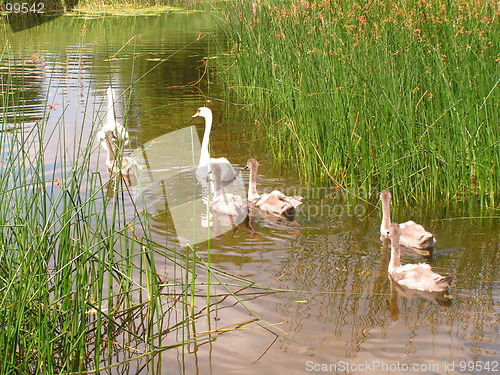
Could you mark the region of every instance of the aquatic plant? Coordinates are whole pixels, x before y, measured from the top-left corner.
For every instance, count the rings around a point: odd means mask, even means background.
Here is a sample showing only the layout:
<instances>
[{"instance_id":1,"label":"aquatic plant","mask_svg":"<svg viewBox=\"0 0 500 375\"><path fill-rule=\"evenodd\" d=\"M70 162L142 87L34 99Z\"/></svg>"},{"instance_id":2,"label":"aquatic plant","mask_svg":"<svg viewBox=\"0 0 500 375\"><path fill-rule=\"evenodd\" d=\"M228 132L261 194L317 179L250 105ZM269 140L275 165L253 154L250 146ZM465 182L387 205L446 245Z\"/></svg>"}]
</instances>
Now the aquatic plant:
<instances>
[{"instance_id":1,"label":"aquatic plant","mask_svg":"<svg viewBox=\"0 0 500 375\"><path fill-rule=\"evenodd\" d=\"M495 207L498 203L500 183L500 142L498 122L499 102L498 34L494 31L498 20L498 7L494 1L473 1L409 0L360 2L356 1L256 1L227 2L226 16L221 18L228 42L221 71L231 100L246 104L267 138L267 143L277 161L295 166L303 178L314 183L335 185L375 202L382 188L391 188L397 201L428 203L460 201L473 197L483 207Z\"/></svg>"},{"instance_id":2,"label":"aquatic plant","mask_svg":"<svg viewBox=\"0 0 500 375\"><path fill-rule=\"evenodd\" d=\"M10 46L1 57L2 77L0 84L2 107L2 122L0 134L0 319L0 367L2 374L100 373L113 368L129 373L153 366L159 359L158 353L178 347L179 366L183 366L185 345L209 343L220 335L253 323L257 318L221 329L210 325L210 314L225 308L218 303L233 297L238 306L244 306L244 298L238 295L250 282L213 268L209 257L198 254L196 247L178 248L155 242L151 235L151 221L156 219L147 208L136 206L120 176L111 177L96 165L94 153L100 150L95 134L102 125L102 109L90 106L90 89L86 92L85 115L81 123L68 121L71 108L52 103L53 86L58 82L56 72L38 98L44 111L35 121L25 104L36 82L32 73L30 85L23 85L26 71L38 73L32 62L19 57ZM203 333L196 325L203 320Z\"/></svg>"}]
</instances>

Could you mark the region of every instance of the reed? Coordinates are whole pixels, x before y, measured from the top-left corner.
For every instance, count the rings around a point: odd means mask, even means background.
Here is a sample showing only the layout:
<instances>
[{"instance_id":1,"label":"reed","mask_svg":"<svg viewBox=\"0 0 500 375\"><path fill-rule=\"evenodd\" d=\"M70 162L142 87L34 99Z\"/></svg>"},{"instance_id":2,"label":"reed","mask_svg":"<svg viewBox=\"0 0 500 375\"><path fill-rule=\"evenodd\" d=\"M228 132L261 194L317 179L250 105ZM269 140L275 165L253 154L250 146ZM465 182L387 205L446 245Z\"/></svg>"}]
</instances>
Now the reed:
<instances>
[{"instance_id":1,"label":"reed","mask_svg":"<svg viewBox=\"0 0 500 375\"><path fill-rule=\"evenodd\" d=\"M65 115L71 108L46 112L34 125L25 109L22 86L24 67L8 65L10 61L23 62L22 58L13 58L17 52L7 47L0 59L5 78L0 83L2 106L2 121L0 135L0 325L0 368L2 374L18 374L99 373L115 368L128 373L130 368L145 368L158 361L158 353L172 349L183 351L184 346L209 342L224 333L238 329L215 330L198 334L197 322L203 321L203 331L213 311L231 307L219 307L218 303L232 297L240 305L242 298L237 294L249 286L250 282L219 271L203 260L195 249L171 249L153 240L150 225L151 214L143 207L135 207L129 191L120 178L115 179L99 172L93 155L100 146L96 144L94 135L101 126L103 109L86 110L92 121L72 124ZM49 108L51 87L57 81L56 74L49 79L45 101L41 108ZM67 135L70 125L77 129L72 138ZM162 272L166 267L173 271L173 277ZM92 98L89 90L86 100L89 104ZM161 258L161 271L156 260ZM222 285L224 293L217 291ZM89 122L94 128L88 131ZM213 275L213 283L207 275Z\"/></svg>"},{"instance_id":2,"label":"reed","mask_svg":"<svg viewBox=\"0 0 500 375\"><path fill-rule=\"evenodd\" d=\"M144 9L142 8L152 7L152 12L156 8L158 13L164 13L180 11L184 11L187 9L198 9L206 7L205 2L201 2L196 0L81 0L77 1L71 0L66 0L66 9L74 9L77 11L86 11L99 9L104 11L104 9L113 13L114 9L118 10L124 7L131 11L131 9L135 8ZM67 6L71 3L71 7Z\"/></svg>"},{"instance_id":3,"label":"reed","mask_svg":"<svg viewBox=\"0 0 500 375\"><path fill-rule=\"evenodd\" d=\"M498 124L499 102L498 33L494 32L498 19L498 7L494 1L449 1L434 0L381 2L337 1L256 1L227 2L227 14L222 23L227 37L230 54L224 58L223 75L230 98L246 105L265 133L274 157L282 163L291 163L303 178L313 183L338 185L362 197L375 199L381 189L390 188L398 201L428 203L462 201L472 196L483 207L494 207L498 204L500 181L499 129Z\"/></svg>"},{"instance_id":4,"label":"reed","mask_svg":"<svg viewBox=\"0 0 500 375\"><path fill-rule=\"evenodd\" d=\"M145 14L144 9L148 8L147 14L151 15L165 13L181 11L186 11L186 9L202 9L207 7L206 1L201 2L197 0L45 0L43 3L43 12L52 15L62 14L67 12L74 11L85 13L87 12L94 13L98 10L111 14L126 14L124 15ZM25 18L39 16L39 14L24 14L21 12L13 12L15 17L18 16ZM3 9L9 12L11 10Z\"/></svg>"}]
</instances>

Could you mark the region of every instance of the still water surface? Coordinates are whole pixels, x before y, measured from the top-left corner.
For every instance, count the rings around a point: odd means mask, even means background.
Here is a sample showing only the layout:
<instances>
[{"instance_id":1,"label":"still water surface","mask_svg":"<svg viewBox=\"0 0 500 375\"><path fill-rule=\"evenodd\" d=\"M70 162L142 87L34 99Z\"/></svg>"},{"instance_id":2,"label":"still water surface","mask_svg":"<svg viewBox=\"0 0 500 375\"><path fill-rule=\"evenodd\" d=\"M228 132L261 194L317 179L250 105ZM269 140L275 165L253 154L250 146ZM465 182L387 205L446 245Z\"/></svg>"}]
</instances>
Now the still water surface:
<instances>
[{"instance_id":1,"label":"still water surface","mask_svg":"<svg viewBox=\"0 0 500 375\"><path fill-rule=\"evenodd\" d=\"M260 160L259 190L279 188L287 192L301 193L305 200L294 222L275 222L258 218L197 247L199 254L214 266L231 274L249 279L268 289L250 289L240 296L243 304L231 298L221 300L218 309L196 322L195 331L239 326L244 329L231 331L187 348L167 350L153 360L153 366L145 367L141 361L109 370L114 373L261 374L350 373L474 373L465 367L470 360L490 364L491 370L476 373L500 373L500 328L499 221L466 219L446 220L462 215L446 209L422 209L415 211L402 209L393 215L395 220L415 219L436 235L437 245L433 256L423 256L410 251L405 252L403 262L431 262L436 272L453 277L451 302L400 294L390 283L386 272L390 250L379 241L380 206L345 202L341 191L333 188L303 187L292 171L276 168L265 151L263 136L235 105L225 105L215 74L210 74L218 34L211 15L202 13L179 13L148 17L111 17L91 19L66 17L14 34L4 25L11 52L2 59L2 75L8 65L14 73L14 89L1 95L23 95L25 108L23 119L10 117L9 123L31 126L48 116L47 133L63 124L68 150L80 139L93 139L96 120L104 118L106 105L105 90L111 83L119 94L116 116L128 127L131 138L126 154L162 135L195 124L201 140L204 122L190 118L198 106L209 105L214 111L211 147L212 155L223 156L243 167L250 156ZM152 239L181 251L171 222L161 216L152 219ZM96 144L92 162L105 175L105 152ZM158 255L157 272L168 278L175 272L170 264ZM47 147L47 170L55 168L56 152L52 155ZM251 321L254 317L249 310L262 319L260 326ZM161 201L161 191L155 191L156 196ZM179 337L165 338L175 342ZM117 359L124 354L117 350ZM133 211L129 201L127 211ZM218 286L214 292L224 292Z\"/></svg>"}]
</instances>

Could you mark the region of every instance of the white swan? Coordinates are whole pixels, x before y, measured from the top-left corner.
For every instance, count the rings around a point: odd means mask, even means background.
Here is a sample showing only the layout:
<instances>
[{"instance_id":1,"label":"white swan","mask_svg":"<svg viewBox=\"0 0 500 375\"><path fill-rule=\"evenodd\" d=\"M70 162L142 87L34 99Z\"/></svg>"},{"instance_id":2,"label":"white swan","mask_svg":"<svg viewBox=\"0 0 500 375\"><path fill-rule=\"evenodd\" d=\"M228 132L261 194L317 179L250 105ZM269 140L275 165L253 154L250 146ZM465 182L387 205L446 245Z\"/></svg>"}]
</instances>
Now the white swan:
<instances>
[{"instance_id":1,"label":"white swan","mask_svg":"<svg viewBox=\"0 0 500 375\"><path fill-rule=\"evenodd\" d=\"M389 276L393 281L406 288L429 292L434 292L447 291L452 278L442 276L432 271L430 265L425 263L415 264L407 264L402 267L400 260L400 252L399 248L401 232L400 225L396 223L392 223L390 232L391 238L391 255L388 270Z\"/></svg>"},{"instance_id":2,"label":"white swan","mask_svg":"<svg viewBox=\"0 0 500 375\"><path fill-rule=\"evenodd\" d=\"M124 145L128 144L129 136L128 132L122 124L116 121L114 109L114 92L112 88L108 86L106 94L108 98L107 111L107 120L103 127L97 134L97 140L101 143L102 147L108 151L108 143L105 141L107 136L106 133L109 131L113 132L113 138L121 144L119 145Z\"/></svg>"},{"instance_id":3,"label":"white swan","mask_svg":"<svg viewBox=\"0 0 500 375\"><path fill-rule=\"evenodd\" d=\"M274 214L280 215L284 215L291 218L294 215L296 207L302 204L303 197L299 196L285 196L282 192L275 190L270 193L263 194L262 196L258 194L256 187L256 183L258 164L257 160L252 158L248 160L246 169L250 169L250 175L248 193L248 202L259 208L260 210Z\"/></svg>"},{"instance_id":4,"label":"white swan","mask_svg":"<svg viewBox=\"0 0 500 375\"><path fill-rule=\"evenodd\" d=\"M407 221L407 222L399 224L401 232L400 243L405 246L417 249L429 249L433 247L436 241L432 233L426 231L423 226L412 221ZM380 230L381 238L390 238L391 220L390 207L391 193L387 190L383 190L380 195L380 199L382 202L382 211L383 215Z\"/></svg>"},{"instance_id":5,"label":"white swan","mask_svg":"<svg viewBox=\"0 0 500 375\"><path fill-rule=\"evenodd\" d=\"M221 179L221 168L219 164L212 164L212 173L214 173L215 179L215 187L216 189L215 194L211 201L211 212L231 216L234 218L242 217L243 219L247 216L248 210L248 206L239 195L235 195L230 193L225 193L222 186ZM238 223L242 221L243 220L239 220Z\"/></svg>"},{"instance_id":6,"label":"white swan","mask_svg":"<svg viewBox=\"0 0 500 375\"><path fill-rule=\"evenodd\" d=\"M197 170L197 175L203 175L205 178L211 170L211 165L218 164L221 168L221 181L232 181L237 177L237 173L229 161L225 157L217 158L210 158L209 149L209 138L213 120L212 111L206 107L202 107L197 109L196 113L191 117L201 117L205 118L205 129L201 147L199 163Z\"/></svg>"},{"instance_id":7,"label":"white swan","mask_svg":"<svg viewBox=\"0 0 500 375\"><path fill-rule=\"evenodd\" d=\"M131 169L135 165L129 157L118 157L118 151L119 149L117 144L118 140L114 132L107 130L103 142L107 151L106 166L109 172L112 177L120 172L124 179L126 183L130 186L135 185L134 180L134 176Z\"/></svg>"}]
</instances>

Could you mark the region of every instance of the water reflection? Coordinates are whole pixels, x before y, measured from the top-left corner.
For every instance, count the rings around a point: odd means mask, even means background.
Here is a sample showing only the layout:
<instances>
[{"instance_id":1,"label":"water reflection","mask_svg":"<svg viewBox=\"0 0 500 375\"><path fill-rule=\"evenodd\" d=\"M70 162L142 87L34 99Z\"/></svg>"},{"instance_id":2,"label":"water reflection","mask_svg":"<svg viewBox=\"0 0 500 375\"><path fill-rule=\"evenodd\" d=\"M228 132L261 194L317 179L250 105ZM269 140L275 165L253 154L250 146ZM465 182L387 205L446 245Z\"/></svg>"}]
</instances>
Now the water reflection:
<instances>
[{"instance_id":1,"label":"water reflection","mask_svg":"<svg viewBox=\"0 0 500 375\"><path fill-rule=\"evenodd\" d=\"M413 289L406 288L391 280L390 279L391 289L391 295L388 301L388 307L390 314L391 320L397 320L399 317L399 313L398 296L400 295L403 297L410 299L419 298L427 300L431 302L435 302L442 306L449 307L452 303L452 298L448 293L448 291L431 292L425 291L421 291Z\"/></svg>"},{"instance_id":2,"label":"water reflection","mask_svg":"<svg viewBox=\"0 0 500 375\"><path fill-rule=\"evenodd\" d=\"M194 108L207 104L197 89L177 87L199 80L204 64L199 62L214 50L208 38L191 43L212 26L204 15L165 16L148 19L57 20L36 31L28 29L11 43L21 55L2 61L0 68L8 127L31 126L48 116L46 135L63 127L60 137L68 140L63 151L47 143L47 169L57 177L61 152L71 156L74 144L94 138L107 116L104 91L112 80L121 93L115 115L130 132L130 144L119 151L142 166L130 199L124 199L126 220L150 220L152 232L136 234L158 244L158 252L153 254L164 310L156 331L145 323L150 312L145 304L116 317L118 324L109 328L108 342L116 342L116 358L103 358L103 365L116 363L118 357L136 360L118 365L116 372L130 373L148 371L159 373L174 366L180 373L277 373L304 374L307 360L327 364L341 359L358 363L374 361L440 364L440 374L446 361L491 360L497 357L500 350L498 319L500 313L499 224L493 220L444 220L464 216L448 207L436 212L407 212L401 207L397 215L419 217L438 239L434 253L422 256L410 251L401 254L406 260L431 262L438 273L454 276L451 307L439 296L417 295L394 288L387 277L388 251L385 242L380 250L380 213L377 208L347 204L340 190L325 188L325 194L307 193L296 178L273 167L272 160L254 145L261 143L260 134L247 134L252 121L238 121L238 110L226 111L218 107L211 143L214 153L242 165L252 154L258 154L265 171L259 178L261 192L286 187L286 195L304 194L304 204L297 208L294 221L273 219L252 211L249 222L192 247L181 248L178 235L187 243L192 240L193 227L221 232L234 227L214 220L214 227L200 225L209 205L194 201L205 196L194 172L199 164L197 147L181 147L186 153L177 152L183 141L195 146L204 129L187 125ZM173 283L186 277L170 259L181 260L194 254L198 256L226 274L252 279L255 289L226 291L221 285L195 298L193 324L182 327L182 313L186 307ZM106 151L96 144L88 166L107 176ZM152 337L164 353L137 358L136 350L146 353L143 337ZM204 337L184 348L172 348L185 337ZM203 80L200 88L214 98L218 93ZM191 211L174 223L175 208ZM209 278L205 270L196 277L201 286ZM142 249L137 248L139 271L144 267ZM5 71L12 65L12 81L6 84ZM16 106L25 107L20 117L11 109ZM92 344L89 339L89 364L93 357ZM44 58L32 61L35 52ZM134 275L134 282L145 281ZM131 43L117 53L135 35ZM253 322L255 315L263 321ZM170 138L157 138L168 133Z\"/></svg>"}]
</instances>

